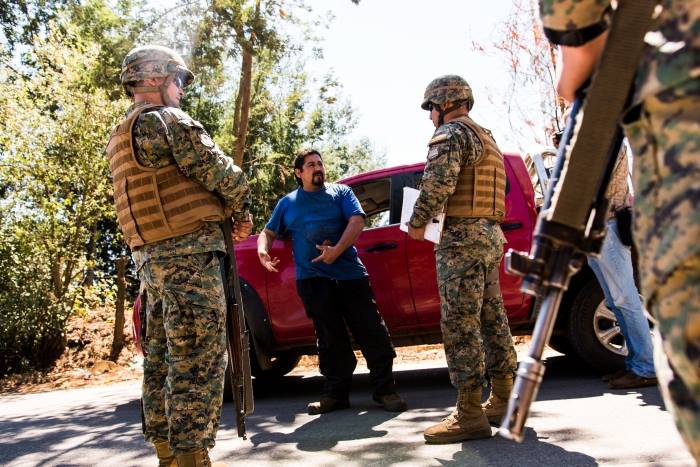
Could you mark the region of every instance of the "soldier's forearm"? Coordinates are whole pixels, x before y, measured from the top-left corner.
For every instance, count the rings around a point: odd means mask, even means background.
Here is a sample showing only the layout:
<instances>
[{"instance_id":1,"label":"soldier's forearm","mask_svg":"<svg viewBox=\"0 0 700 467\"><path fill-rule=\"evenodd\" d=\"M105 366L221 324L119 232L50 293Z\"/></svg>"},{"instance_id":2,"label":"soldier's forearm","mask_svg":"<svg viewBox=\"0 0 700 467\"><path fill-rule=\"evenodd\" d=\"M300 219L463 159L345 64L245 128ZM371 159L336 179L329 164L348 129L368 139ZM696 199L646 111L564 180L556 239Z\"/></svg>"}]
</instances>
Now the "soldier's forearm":
<instances>
[{"instance_id":1,"label":"soldier's forearm","mask_svg":"<svg viewBox=\"0 0 700 467\"><path fill-rule=\"evenodd\" d=\"M578 47L561 46L562 65L560 74L558 78L557 89L558 93L569 102L573 101L576 92L591 75L603 49L607 38L607 31L594 39Z\"/></svg>"},{"instance_id":2,"label":"soldier's forearm","mask_svg":"<svg viewBox=\"0 0 700 467\"><path fill-rule=\"evenodd\" d=\"M249 195L250 191L249 186L242 172L238 171L230 174L220 180L213 188L224 200L227 209L231 211L233 218L237 220L244 220L248 218L248 211L250 204L250 200Z\"/></svg>"},{"instance_id":3,"label":"soldier's forearm","mask_svg":"<svg viewBox=\"0 0 700 467\"><path fill-rule=\"evenodd\" d=\"M456 183L456 179L441 179L439 182L427 181L423 183L418 199L415 204L413 213L409 222L412 227L419 228L427 224L431 218L438 216L442 211L445 204L448 198L454 191Z\"/></svg>"}]
</instances>

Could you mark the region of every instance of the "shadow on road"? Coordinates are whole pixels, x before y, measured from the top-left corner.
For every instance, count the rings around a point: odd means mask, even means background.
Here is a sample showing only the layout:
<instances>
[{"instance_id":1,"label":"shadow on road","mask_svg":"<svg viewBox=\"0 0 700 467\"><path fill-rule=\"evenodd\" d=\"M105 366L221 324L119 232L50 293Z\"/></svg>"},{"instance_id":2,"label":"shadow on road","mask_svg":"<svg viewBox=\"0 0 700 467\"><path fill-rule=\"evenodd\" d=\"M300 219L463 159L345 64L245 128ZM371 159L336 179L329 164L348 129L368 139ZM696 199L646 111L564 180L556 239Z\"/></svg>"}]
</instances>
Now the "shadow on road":
<instances>
[{"instance_id":1,"label":"shadow on road","mask_svg":"<svg viewBox=\"0 0 700 467\"><path fill-rule=\"evenodd\" d=\"M125 455L126 465L139 465L144 455L152 456L153 448L142 441L140 411L140 399L114 405L100 401L96 404L87 402L83 405L76 405L64 411L57 410L53 407L35 407L32 411L20 416L3 417L0 427L0 466L19 460L28 454L39 457L40 461L33 459L29 465L59 465L58 459L68 457L72 451L92 449L98 452L106 448L117 450ZM60 397L59 391L56 397Z\"/></svg>"},{"instance_id":2,"label":"shadow on road","mask_svg":"<svg viewBox=\"0 0 700 467\"><path fill-rule=\"evenodd\" d=\"M625 394L631 392L637 392L646 405L664 408L662 397L656 387L652 387L624 390L611 390L600 378L598 374L576 359L563 355L546 358L546 369L543 381L536 400L554 400L596 397L605 394ZM304 397L310 401L315 399L321 391L323 381L321 375L309 377L295 376L287 376L271 384L259 384L254 381L254 391L256 399L264 399L268 397L278 397L281 393L293 397ZM449 380L447 367L436 367L394 371L399 392L419 392L423 390L443 390L452 395L453 390ZM353 375L353 390L371 390L368 375L366 373Z\"/></svg>"},{"instance_id":3,"label":"shadow on road","mask_svg":"<svg viewBox=\"0 0 700 467\"><path fill-rule=\"evenodd\" d=\"M340 441L355 440L364 440L374 438L380 438L388 434L387 430L374 428L397 415L386 412L361 406L354 406L349 409L338 412L321 415L302 425L290 432L274 431L276 426L272 425L266 426L264 431L251 437L250 441L256 446L267 443L279 444L288 443L296 444L297 449L309 452L325 451L334 448ZM352 420L351 424L346 422Z\"/></svg>"},{"instance_id":4,"label":"shadow on road","mask_svg":"<svg viewBox=\"0 0 700 467\"><path fill-rule=\"evenodd\" d=\"M437 422L453 408L456 391L451 387L446 367L400 370L395 372L398 389L409 404L409 412L400 415L400 420L392 421L397 415L385 412L373 406L369 399L372 390L367 373L354 376L351 408L317 417L299 426L298 417L304 415L307 402L317 398L322 386L322 376L287 376L273 385L256 384L256 399L260 402L251 422L258 432L249 439L257 449L268 449L272 452L284 445L293 450L317 453L332 450L336 455L340 453L348 462L362 465L380 463L389 456L393 463L415 463L426 459L426 452L452 453L450 458L433 457L434 462L448 466L466 465L487 466L531 466L552 465L593 466L598 464L594 458L580 452L569 451L553 443L588 437L588 433L569 427L564 431L550 432L545 436L540 436L531 428L526 429L524 443L517 444L499 437L452 445L448 450L422 445L422 429ZM625 394L629 391L611 391L599 376L575 360L562 356L548 358L544 383L537 400L560 400L597 397L606 394ZM646 405L662 406L661 398L656 387L634 390ZM290 416L288 410L266 404L266 400L276 399L285 394L285 403L292 404ZM394 430L408 431L406 438L397 437ZM534 412L533 417L550 415ZM334 449L343 441L342 449ZM556 436L556 440L549 441L549 436ZM369 444L359 441L373 439Z\"/></svg>"},{"instance_id":5,"label":"shadow on road","mask_svg":"<svg viewBox=\"0 0 700 467\"><path fill-rule=\"evenodd\" d=\"M472 441L462 444L462 449L454 453L451 459L435 458L443 466L478 466L521 467L551 465L561 465L582 467L597 466L598 462L592 457L582 453L569 451L561 447L549 443L544 439L539 438L533 429L527 428L523 442L518 444L497 436L490 439Z\"/></svg>"},{"instance_id":6,"label":"shadow on road","mask_svg":"<svg viewBox=\"0 0 700 467\"><path fill-rule=\"evenodd\" d=\"M544 431L540 435L528 427L524 443L518 444L499 438L473 441L444 448L425 445L422 439L423 430L450 412L454 406L456 391L451 387L445 367L400 370L395 373L399 391L408 402L409 411L399 414L385 412L371 401L372 388L366 373L354 376L350 409L310 418L306 414L306 404L318 397L323 383L320 376L290 376L271 384L255 384L256 411L248 420L250 443L221 446L219 451L228 458L244 461L248 455L272 463L277 461L298 464L323 465L323 452L330 452L354 465L386 465L388 458L393 463L485 466L498 465L536 466L550 465L589 466L597 464L594 459L582 453L568 451L557 444L572 439L585 439L590 434L577 427ZM86 452L119 452L122 465L140 465L145 458L153 459L152 449L142 440L139 398L127 399L117 391L104 388L97 397L85 389L85 399L77 398L74 403L52 405L53 397L60 398L62 393L40 396L24 413L0 414L0 465L13 463L37 465L55 465ZM597 397L606 394L626 395L631 391L613 391L595 374L565 357L552 357L547 362L547 369L538 400L547 401ZM657 388L632 390L645 405L663 407ZM223 407L222 426L235 438L232 404L227 402ZM547 419L551 414L533 412L532 416Z\"/></svg>"}]
</instances>

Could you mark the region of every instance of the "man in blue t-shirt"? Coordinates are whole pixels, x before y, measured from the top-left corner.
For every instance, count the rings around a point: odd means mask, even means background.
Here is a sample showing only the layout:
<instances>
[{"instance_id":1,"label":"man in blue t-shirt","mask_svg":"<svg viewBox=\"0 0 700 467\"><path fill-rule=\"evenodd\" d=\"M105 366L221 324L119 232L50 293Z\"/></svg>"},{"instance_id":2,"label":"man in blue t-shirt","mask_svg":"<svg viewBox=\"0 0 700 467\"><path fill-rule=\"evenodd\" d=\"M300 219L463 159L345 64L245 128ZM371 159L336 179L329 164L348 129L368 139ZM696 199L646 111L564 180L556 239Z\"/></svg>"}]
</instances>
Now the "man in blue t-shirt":
<instances>
[{"instance_id":1,"label":"man in blue t-shirt","mask_svg":"<svg viewBox=\"0 0 700 467\"><path fill-rule=\"evenodd\" d=\"M260 262L269 272L276 272L279 259L270 257L269 250L275 238L280 235L291 235L296 269L297 291L315 328L320 370L325 379L320 401L308 404L308 413L314 415L348 407L352 374L356 366L356 361L346 327L350 329L366 360L374 390L373 399L387 410L398 412L406 410L406 404L396 392L392 369L393 359L396 355L385 324L378 312L366 269L360 260L353 244L363 229L365 214L352 190L344 185L325 183L325 171L320 153L312 148L296 155L294 163L295 176L300 187L279 201L257 244Z\"/></svg>"}]
</instances>

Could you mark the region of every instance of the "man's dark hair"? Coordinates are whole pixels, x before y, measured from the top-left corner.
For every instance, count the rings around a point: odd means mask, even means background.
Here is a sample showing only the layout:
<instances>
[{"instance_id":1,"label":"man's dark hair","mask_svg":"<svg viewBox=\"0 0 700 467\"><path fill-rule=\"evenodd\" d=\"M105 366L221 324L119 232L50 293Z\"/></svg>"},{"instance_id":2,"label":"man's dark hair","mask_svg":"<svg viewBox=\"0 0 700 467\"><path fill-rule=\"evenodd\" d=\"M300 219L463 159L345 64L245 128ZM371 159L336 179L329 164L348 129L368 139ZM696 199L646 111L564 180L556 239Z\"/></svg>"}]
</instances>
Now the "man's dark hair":
<instances>
[{"instance_id":1,"label":"man's dark hair","mask_svg":"<svg viewBox=\"0 0 700 467\"><path fill-rule=\"evenodd\" d=\"M305 148L298 152L294 160L294 170L298 169L301 171L303 170L303 166L305 162L306 157L310 155L317 155L322 161L322 157L319 151L313 148ZM298 184L301 186L303 185L302 181L295 173L295 178Z\"/></svg>"}]
</instances>

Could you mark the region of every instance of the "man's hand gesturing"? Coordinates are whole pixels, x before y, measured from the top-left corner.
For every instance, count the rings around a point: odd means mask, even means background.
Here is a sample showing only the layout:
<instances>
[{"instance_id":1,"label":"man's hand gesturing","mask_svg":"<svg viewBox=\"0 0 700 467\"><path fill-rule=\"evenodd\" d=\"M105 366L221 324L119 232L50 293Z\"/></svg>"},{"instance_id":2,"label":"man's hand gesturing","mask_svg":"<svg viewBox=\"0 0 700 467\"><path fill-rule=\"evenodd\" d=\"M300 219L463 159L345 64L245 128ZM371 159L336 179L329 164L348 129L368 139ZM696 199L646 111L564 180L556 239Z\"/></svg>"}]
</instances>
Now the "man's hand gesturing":
<instances>
[{"instance_id":1,"label":"man's hand gesturing","mask_svg":"<svg viewBox=\"0 0 700 467\"><path fill-rule=\"evenodd\" d=\"M258 251L258 254L260 262L265 269L270 272L279 272L276 268L280 260L277 258L271 258L268 252L264 251Z\"/></svg>"},{"instance_id":2,"label":"man's hand gesturing","mask_svg":"<svg viewBox=\"0 0 700 467\"><path fill-rule=\"evenodd\" d=\"M335 246L331 245L330 240L325 240L322 245L316 245L316 248L322 253L317 257L310 262L314 263L322 261L326 264L332 264L342 252L337 250L339 249Z\"/></svg>"}]
</instances>

